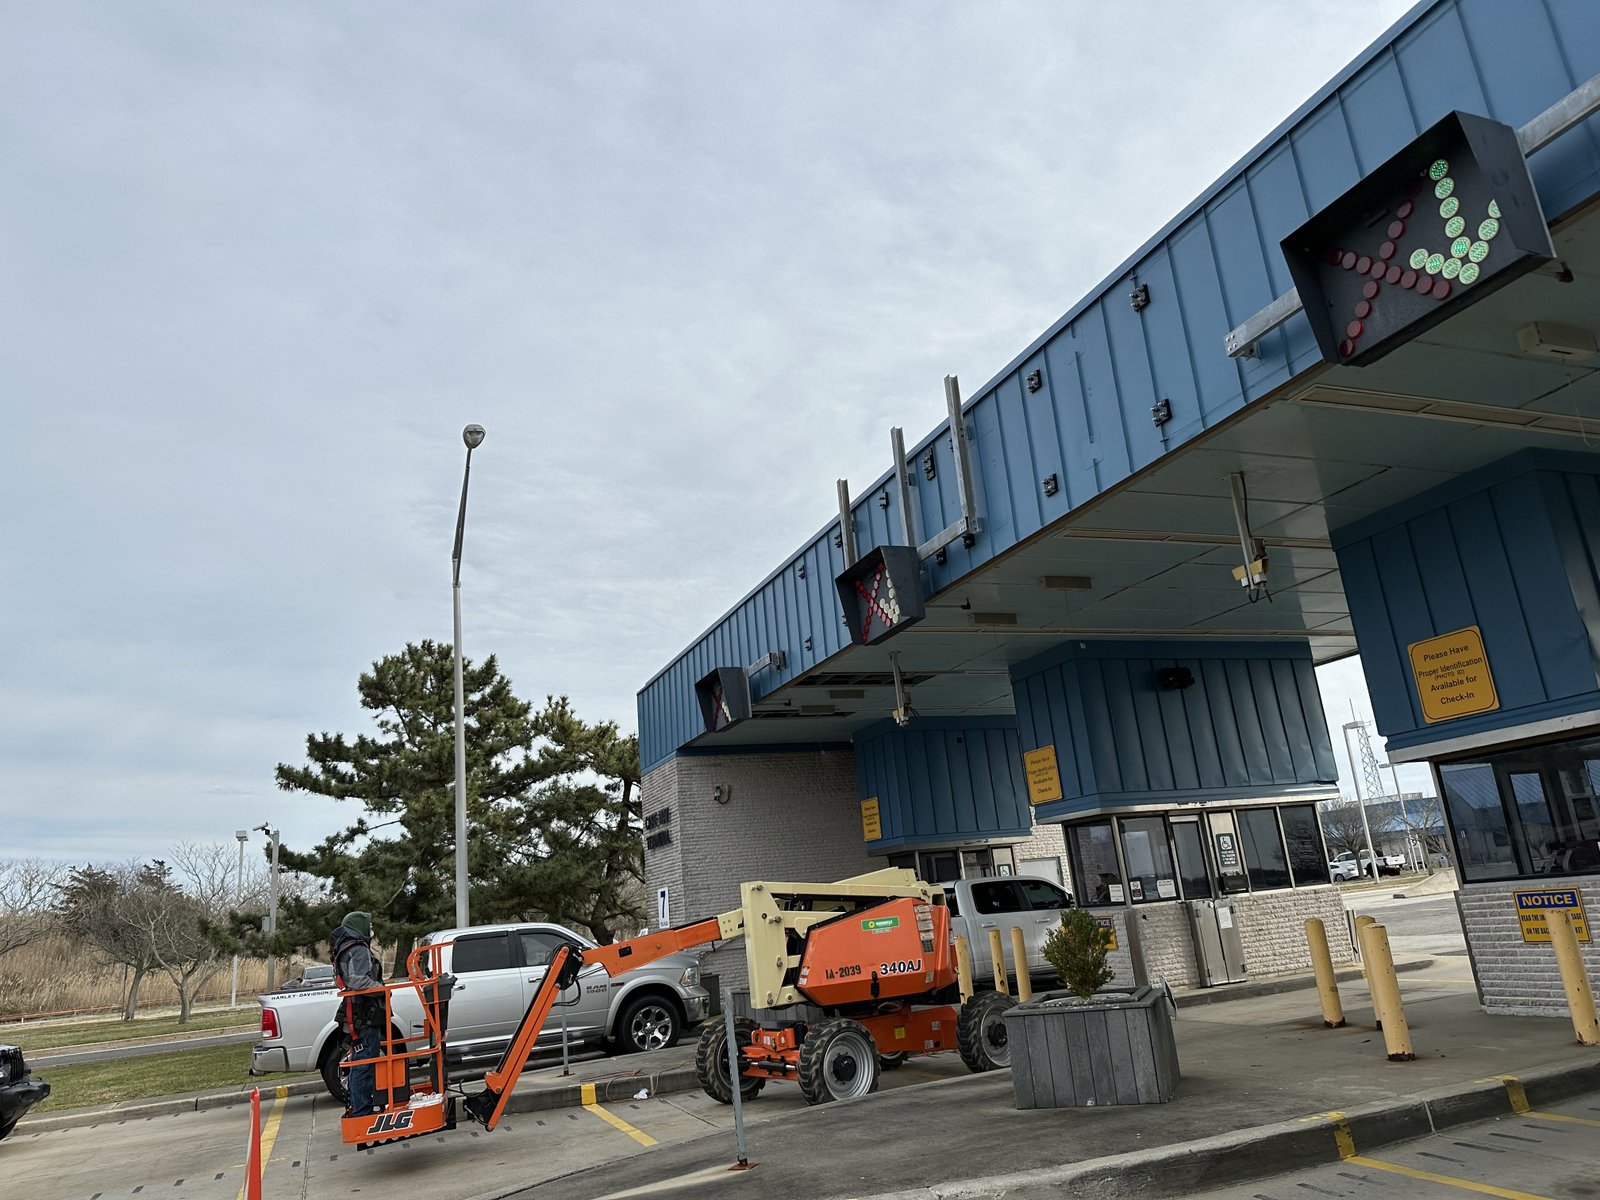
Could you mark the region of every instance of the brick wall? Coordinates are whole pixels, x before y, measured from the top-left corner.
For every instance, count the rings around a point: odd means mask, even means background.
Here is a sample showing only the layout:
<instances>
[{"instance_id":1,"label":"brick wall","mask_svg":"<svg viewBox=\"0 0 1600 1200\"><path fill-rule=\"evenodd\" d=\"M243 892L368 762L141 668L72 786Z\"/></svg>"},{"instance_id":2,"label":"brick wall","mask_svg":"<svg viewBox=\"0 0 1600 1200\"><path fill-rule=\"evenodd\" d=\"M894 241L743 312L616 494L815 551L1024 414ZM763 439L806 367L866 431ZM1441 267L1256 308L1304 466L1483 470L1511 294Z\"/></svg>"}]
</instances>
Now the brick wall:
<instances>
[{"instance_id":1,"label":"brick wall","mask_svg":"<svg viewBox=\"0 0 1600 1200\"><path fill-rule=\"evenodd\" d=\"M1033 826L1032 834L1026 841L1016 844L1013 848L1019 871L1026 873L1028 869L1022 861L1054 858L1059 861L1061 876L1064 886L1076 896L1077 890L1073 885L1067 858L1063 826L1059 824L1042 824L1036 822Z\"/></svg>"},{"instance_id":2,"label":"brick wall","mask_svg":"<svg viewBox=\"0 0 1600 1200\"><path fill-rule=\"evenodd\" d=\"M1251 976L1310 970L1311 964L1303 923L1307 918L1318 917L1324 922L1331 956L1335 963L1348 963L1354 960L1342 898L1336 886L1326 886L1257 892L1234 897L1247 969Z\"/></svg>"},{"instance_id":3,"label":"brick wall","mask_svg":"<svg viewBox=\"0 0 1600 1200\"><path fill-rule=\"evenodd\" d=\"M1524 943L1512 891L1536 889L1542 885L1527 880L1465 884L1456 897L1484 1011L1493 1014L1562 1016L1567 1014L1564 992L1552 947L1547 943ZM1553 879L1543 886L1580 889L1591 930L1591 944L1579 946L1593 986L1600 992L1600 940L1593 931L1600 922L1600 875Z\"/></svg>"},{"instance_id":4,"label":"brick wall","mask_svg":"<svg viewBox=\"0 0 1600 1200\"><path fill-rule=\"evenodd\" d=\"M671 815L658 829L671 831L672 841L645 852L646 890L653 906L658 887L670 888L671 922L677 925L737 907L742 881L831 881L885 867L884 859L868 856L863 840L853 752L812 750L739 755L673 757L649 772L643 781L642 800L644 818L670 809ZM718 974L722 987L743 988L746 982L743 940L707 955L701 969Z\"/></svg>"},{"instance_id":5,"label":"brick wall","mask_svg":"<svg viewBox=\"0 0 1600 1200\"><path fill-rule=\"evenodd\" d=\"M1174 986L1196 986L1201 982L1186 905L1178 902L1158 903L1135 906L1129 912L1136 929L1145 983L1155 984L1163 980Z\"/></svg>"}]
</instances>

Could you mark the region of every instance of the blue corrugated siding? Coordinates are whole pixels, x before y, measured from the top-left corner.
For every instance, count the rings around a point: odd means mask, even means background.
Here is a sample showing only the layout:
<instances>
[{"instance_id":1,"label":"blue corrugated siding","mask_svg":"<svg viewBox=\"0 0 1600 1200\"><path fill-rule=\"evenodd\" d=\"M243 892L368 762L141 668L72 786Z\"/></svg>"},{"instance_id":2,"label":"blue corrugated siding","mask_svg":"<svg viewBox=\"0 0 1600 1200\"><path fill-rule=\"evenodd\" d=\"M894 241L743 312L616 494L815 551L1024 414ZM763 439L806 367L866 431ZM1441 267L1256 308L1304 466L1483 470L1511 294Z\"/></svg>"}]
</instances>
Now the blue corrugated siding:
<instances>
[{"instance_id":1,"label":"blue corrugated siding","mask_svg":"<svg viewBox=\"0 0 1600 1200\"><path fill-rule=\"evenodd\" d=\"M925 720L906 730L887 722L862 732L855 740L855 757L860 798L878 798L883 837L867 845L870 852L879 853L896 848L947 844L970 838L1027 837L1031 827L1016 726L1009 718Z\"/></svg>"},{"instance_id":2,"label":"blue corrugated siding","mask_svg":"<svg viewBox=\"0 0 1600 1200\"><path fill-rule=\"evenodd\" d=\"M971 550L953 544L945 566L926 565L934 593L1319 361L1308 323L1299 317L1263 340L1259 358L1234 362L1222 350L1224 333L1289 289L1278 241L1435 120L1456 107L1519 126L1600 70L1600 5L1591 0L1443 0L1420 6L1348 68L973 396L967 409L984 531ZM786 649L790 666L755 678L756 693L763 695L842 648L842 627L831 582L840 557L831 544L836 520L643 689L639 698L642 761L648 770L700 732L691 683L715 665L743 665L768 649ZM1600 191L1600 118L1592 119L1531 159L1546 215L1559 216ZM944 529L959 513L947 423L911 450L914 511L921 539ZM901 540L898 500L888 473L858 495L854 511L860 549ZM1125 297L1138 281L1150 284L1151 305L1135 315ZM1148 410L1165 397L1175 413L1163 430L1153 426ZM1020 382L1034 368L1043 371L1043 389L1029 394ZM1046 499L1038 481L1057 473L1062 490ZM925 480L920 463L931 449L937 478Z\"/></svg>"},{"instance_id":3,"label":"blue corrugated siding","mask_svg":"<svg viewBox=\"0 0 1600 1200\"><path fill-rule=\"evenodd\" d=\"M1600 456L1530 452L1519 454L1334 534L1334 541L1379 728L1394 749L1403 749L1599 707L1600 621ZM1408 648L1412 643L1474 625L1481 628L1500 707L1496 712L1427 725L1409 666Z\"/></svg>"},{"instance_id":4,"label":"blue corrugated siding","mask_svg":"<svg viewBox=\"0 0 1600 1200\"><path fill-rule=\"evenodd\" d=\"M1061 772L1064 799L1038 807L1039 818L1047 820L1079 815L1102 807L1262 795L1335 782L1337 773L1309 651L1307 646L1209 643L1093 642L1071 644L1018 665L1012 672L1021 752L1053 744ZM1186 666L1196 683L1183 691L1161 691L1154 681L1157 669Z\"/></svg>"}]
</instances>

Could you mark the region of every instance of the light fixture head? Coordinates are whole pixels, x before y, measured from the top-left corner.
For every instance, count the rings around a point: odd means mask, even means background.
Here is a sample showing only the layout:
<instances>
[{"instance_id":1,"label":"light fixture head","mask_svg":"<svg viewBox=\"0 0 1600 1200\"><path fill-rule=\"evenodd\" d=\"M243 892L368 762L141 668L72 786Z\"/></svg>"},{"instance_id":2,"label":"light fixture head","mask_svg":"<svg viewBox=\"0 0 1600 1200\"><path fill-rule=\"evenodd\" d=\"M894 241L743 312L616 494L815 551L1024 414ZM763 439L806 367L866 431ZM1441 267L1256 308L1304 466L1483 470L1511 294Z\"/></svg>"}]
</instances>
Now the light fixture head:
<instances>
[{"instance_id":1,"label":"light fixture head","mask_svg":"<svg viewBox=\"0 0 1600 1200\"><path fill-rule=\"evenodd\" d=\"M463 431L462 435L464 443L469 450L476 449L484 440L486 432L483 426L474 423L466 426Z\"/></svg>"},{"instance_id":2,"label":"light fixture head","mask_svg":"<svg viewBox=\"0 0 1600 1200\"><path fill-rule=\"evenodd\" d=\"M237 830L235 834L236 839L242 842L248 840L249 833L245 830Z\"/></svg>"}]
</instances>

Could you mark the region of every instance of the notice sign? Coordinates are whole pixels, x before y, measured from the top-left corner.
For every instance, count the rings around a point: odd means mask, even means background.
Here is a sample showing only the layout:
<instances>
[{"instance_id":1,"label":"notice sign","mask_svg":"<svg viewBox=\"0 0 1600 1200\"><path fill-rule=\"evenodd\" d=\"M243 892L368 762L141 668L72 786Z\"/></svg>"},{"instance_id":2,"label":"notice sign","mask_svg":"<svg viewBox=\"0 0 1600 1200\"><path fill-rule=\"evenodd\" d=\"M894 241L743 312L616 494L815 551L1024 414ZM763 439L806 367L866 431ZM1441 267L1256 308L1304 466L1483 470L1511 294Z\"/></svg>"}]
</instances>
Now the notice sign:
<instances>
[{"instance_id":1,"label":"notice sign","mask_svg":"<svg viewBox=\"0 0 1600 1200\"><path fill-rule=\"evenodd\" d=\"M1409 645L1409 656L1425 720L1430 723L1496 710L1500 706L1487 660L1479 627L1470 627Z\"/></svg>"},{"instance_id":2,"label":"notice sign","mask_svg":"<svg viewBox=\"0 0 1600 1200\"><path fill-rule=\"evenodd\" d=\"M1059 768L1055 750L1052 744L1025 753L1023 757L1031 805L1037 805L1063 799Z\"/></svg>"},{"instance_id":3,"label":"notice sign","mask_svg":"<svg viewBox=\"0 0 1600 1200\"><path fill-rule=\"evenodd\" d=\"M879 800L876 796L860 802L860 807L863 835L864 841L873 841L881 839L882 835Z\"/></svg>"},{"instance_id":4,"label":"notice sign","mask_svg":"<svg viewBox=\"0 0 1600 1200\"><path fill-rule=\"evenodd\" d=\"M1572 913L1576 933L1580 942L1588 943L1592 941L1580 892L1574 889L1548 889L1528 891L1514 891L1513 897L1517 910L1524 943L1551 942L1548 914L1551 910L1565 909Z\"/></svg>"},{"instance_id":5,"label":"notice sign","mask_svg":"<svg viewBox=\"0 0 1600 1200\"><path fill-rule=\"evenodd\" d=\"M1112 951L1119 949L1114 918L1107 916L1095 916L1095 921L1100 927L1109 931L1111 935L1107 948Z\"/></svg>"}]
</instances>

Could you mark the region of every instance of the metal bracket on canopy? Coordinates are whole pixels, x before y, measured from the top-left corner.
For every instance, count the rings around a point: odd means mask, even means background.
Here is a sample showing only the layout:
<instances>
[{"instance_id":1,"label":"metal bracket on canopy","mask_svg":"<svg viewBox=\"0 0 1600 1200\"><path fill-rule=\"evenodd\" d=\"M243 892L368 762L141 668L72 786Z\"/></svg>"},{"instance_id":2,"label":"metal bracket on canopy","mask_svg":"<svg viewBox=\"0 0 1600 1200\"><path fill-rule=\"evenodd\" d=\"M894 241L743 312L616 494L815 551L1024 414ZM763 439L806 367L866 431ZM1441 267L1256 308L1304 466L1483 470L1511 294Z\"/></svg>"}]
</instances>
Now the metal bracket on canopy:
<instances>
[{"instance_id":1,"label":"metal bracket on canopy","mask_svg":"<svg viewBox=\"0 0 1600 1200\"><path fill-rule=\"evenodd\" d=\"M956 376L945 376L945 389L958 489L962 511L959 518L929 540L918 545L918 558L927 559L959 538L969 548L982 528L977 511L970 459L970 446L962 415L959 381Z\"/></svg>"}]
</instances>

